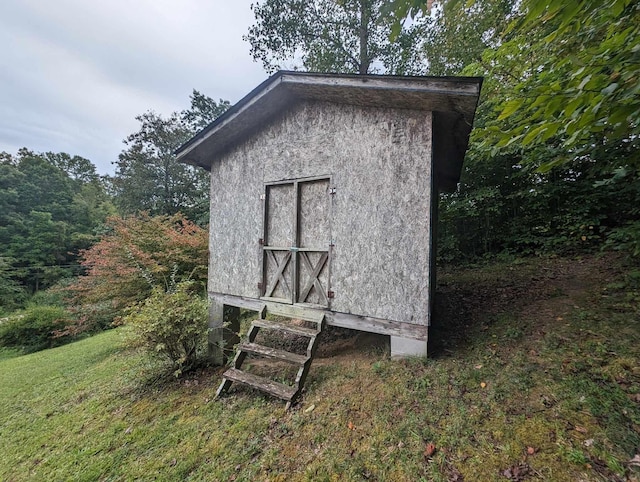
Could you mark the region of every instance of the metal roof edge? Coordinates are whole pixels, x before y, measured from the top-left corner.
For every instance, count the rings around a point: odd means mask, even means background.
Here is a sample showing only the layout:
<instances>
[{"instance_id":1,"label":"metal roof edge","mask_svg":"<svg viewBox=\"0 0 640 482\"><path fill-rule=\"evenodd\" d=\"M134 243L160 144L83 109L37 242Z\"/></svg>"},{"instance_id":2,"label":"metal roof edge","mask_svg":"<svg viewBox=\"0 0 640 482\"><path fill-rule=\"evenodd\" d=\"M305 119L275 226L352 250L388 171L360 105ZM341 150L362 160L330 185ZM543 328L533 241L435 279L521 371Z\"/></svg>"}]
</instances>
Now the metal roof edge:
<instances>
[{"instance_id":1,"label":"metal roof edge","mask_svg":"<svg viewBox=\"0 0 640 482\"><path fill-rule=\"evenodd\" d=\"M226 124L238 116L249 105L257 99L260 98L269 92L277 85L283 71L279 71L265 80L202 130L189 140L176 149L174 153L179 160L190 152L212 135L216 129Z\"/></svg>"}]
</instances>

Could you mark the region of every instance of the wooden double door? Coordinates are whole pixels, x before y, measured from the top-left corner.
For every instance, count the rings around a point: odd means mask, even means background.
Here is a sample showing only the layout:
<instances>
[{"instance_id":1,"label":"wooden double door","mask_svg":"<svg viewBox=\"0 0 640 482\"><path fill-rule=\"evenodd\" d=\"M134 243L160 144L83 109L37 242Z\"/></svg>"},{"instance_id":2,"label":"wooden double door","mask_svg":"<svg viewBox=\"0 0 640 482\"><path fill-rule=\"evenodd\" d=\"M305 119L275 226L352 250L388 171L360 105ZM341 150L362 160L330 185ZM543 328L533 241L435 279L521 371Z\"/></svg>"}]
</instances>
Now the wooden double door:
<instances>
[{"instance_id":1,"label":"wooden double door","mask_svg":"<svg viewBox=\"0 0 640 482\"><path fill-rule=\"evenodd\" d=\"M326 177L266 184L265 188L264 201L264 230L262 242L262 281L260 285L262 298L283 303L301 303L317 306L328 307L331 298L330 285L331 231L330 227L332 196L331 178Z\"/></svg>"}]
</instances>

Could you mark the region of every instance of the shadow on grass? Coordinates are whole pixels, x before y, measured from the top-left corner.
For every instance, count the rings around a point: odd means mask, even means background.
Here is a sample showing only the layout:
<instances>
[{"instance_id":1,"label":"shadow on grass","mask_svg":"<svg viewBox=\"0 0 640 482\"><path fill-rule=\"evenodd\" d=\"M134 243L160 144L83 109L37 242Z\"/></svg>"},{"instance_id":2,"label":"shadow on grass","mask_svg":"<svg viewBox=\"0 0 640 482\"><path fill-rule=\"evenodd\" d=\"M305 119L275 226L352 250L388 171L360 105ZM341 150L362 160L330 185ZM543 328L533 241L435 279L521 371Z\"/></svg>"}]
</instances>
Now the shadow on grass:
<instances>
[{"instance_id":1,"label":"shadow on grass","mask_svg":"<svg viewBox=\"0 0 640 482\"><path fill-rule=\"evenodd\" d=\"M440 277L435 298L433 320L429 332L429 357L438 358L459 354L467 349L473 344L483 340L489 327L497 321L515 312L521 311L529 305L539 300L562 296L564 292L564 285L572 280L571 260L549 259L520 260L510 263L499 263L480 269L476 267L467 268L463 267L445 269Z\"/></svg>"}]
</instances>

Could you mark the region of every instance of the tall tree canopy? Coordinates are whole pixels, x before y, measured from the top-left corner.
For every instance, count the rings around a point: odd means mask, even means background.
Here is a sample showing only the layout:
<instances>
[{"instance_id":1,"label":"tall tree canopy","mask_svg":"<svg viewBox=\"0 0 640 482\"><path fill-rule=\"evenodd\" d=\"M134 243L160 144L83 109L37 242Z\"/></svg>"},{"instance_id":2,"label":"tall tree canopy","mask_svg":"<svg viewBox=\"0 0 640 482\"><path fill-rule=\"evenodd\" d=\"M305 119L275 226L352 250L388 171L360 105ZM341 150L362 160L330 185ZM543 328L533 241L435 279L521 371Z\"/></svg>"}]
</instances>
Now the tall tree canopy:
<instances>
[{"instance_id":1,"label":"tall tree canopy","mask_svg":"<svg viewBox=\"0 0 640 482\"><path fill-rule=\"evenodd\" d=\"M487 142L495 144L498 148L514 144L524 145L543 144L552 138L560 138L568 154L546 167L573 159L579 151L583 154L604 143L637 143L640 135L640 3L633 0L524 0L517 4L520 8L507 17L511 22L500 43L485 50L481 63L467 72L501 78L506 88L502 90L500 102L496 104L497 119L483 135ZM426 0L392 0L389 7L398 24L408 17L423 15L429 10L431 2ZM472 9L487 2L455 0L445 0L445 19L461 8Z\"/></svg>"},{"instance_id":2,"label":"tall tree canopy","mask_svg":"<svg viewBox=\"0 0 640 482\"><path fill-rule=\"evenodd\" d=\"M251 44L251 53L254 59L262 62L267 71L272 72L283 67L325 72L356 73L418 74L424 72L426 65L423 60L422 38L424 19L418 19L397 30L395 38L391 41L389 37L394 20L388 13L383 0L267 0L252 5L256 21L244 38Z\"/></svg>"},{"instance_id":3,"label":"tall tree canopy","mask_svg":"<svg viewBox=\"0 0 640 482\"><path fill-rule=\"evenodd\" d=\"M428 62L428 74L433 75L459 75L465 67L472 63L480 61L485 50L498 47L502 41L502 35L517 11L518 0L485 0L471 3L465 2L450 2L444 9L440 2L436 4L437 8L433 8L425 20L426 26L424 30L424 53Z\"/></svg>"},{"instance_id":4,"label":"tall tree canopy","mask_svg":"<svg viewBox=\"0 0 640 482\"><path fill-rule=\"evenodd\" d=\"M564 162L578 155L592 155L604 145L625 148L630 144L638 146L640 131L640 3L632 0L615 0L601 1L585 0L569 2L557 0L529 0L521 17L514 22L512 37L494 52L486 52L486 64L497 67L495 73L504 74L504 69L517 52L521 63L515 74L512 90L504 95L498 107L500 124L494 123L490 132L498 146L516 142L522 145L545 144L550 138L559 138L568 155L556 162ZM632 160L636 169L640 167L637 156Z\"/></svg>"},{"instance_id":5,"label":"tall tree canopy","mask_svg":"<svg viewBox=\"0 0 640 482\"><path fill-rule=\"evenodd\" d=\"M141 123L139 131L132 134L124 140L126 147L119 156L116 166L116 173L112 180L117 204L123 214L131 214L145 211L153 215L172 215L180 212L199 223L206 223L208 219L209 187L208 174L202 170L177 162L174 153L177 148L230 107L229 101L216 101L194 90L190 98L191 104L190 109L180 112L175 112L165 118L151 111L145 113L135 118Z\"/></svg>"},{"instance_id":6,"label":"tall tree canopy","mask_svg":"<svg viewBox=\"0 0 640 482\"><path fill-rule=\"evenodd\" d=\"M483 75L485 82L459 191L442 197L440 231L442 252L448 259L500 251L532 253L545 250L564 251L605 244L640 256L640 157L638 153L640 114L640 3L629 0L574 0L524 0L520 2L445 0L443 8L429 17L437 20L426 36L431 73ZM395 0L389 4L399 24L409 15L425 15L430 7L425 0Z\"/></svg>"},{"instance_id":7,"label":"tall tree canopy","mask_svg":"<svg viewBox=\"0 0 640 482\"><path fill-rule=\"evenodd\" d=\"M1 291L14 292L17 286L31 292L50 285L62 277L74 274L75 260L79 250L87 248L94 239L95 229L115 210L106 193L102 180L89 160L64 153L36 153L22 148L15 156L5 153L0 154L0 237L2 276L7 285Z\"/></svg>"}]
</instances>

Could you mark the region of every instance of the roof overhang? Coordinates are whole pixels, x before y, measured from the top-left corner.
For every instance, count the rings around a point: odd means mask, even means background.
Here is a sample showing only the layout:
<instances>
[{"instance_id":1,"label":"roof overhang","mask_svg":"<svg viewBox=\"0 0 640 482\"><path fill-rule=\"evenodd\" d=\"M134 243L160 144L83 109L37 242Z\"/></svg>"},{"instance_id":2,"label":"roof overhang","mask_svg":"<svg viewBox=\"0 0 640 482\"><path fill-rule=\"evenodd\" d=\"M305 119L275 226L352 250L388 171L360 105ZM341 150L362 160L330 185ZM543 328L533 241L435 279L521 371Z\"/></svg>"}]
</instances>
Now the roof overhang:
<instances>
[{"instance_id":1,"label":"roof overhang","mask_svg":"<svg viewBox=\"0 0 640 482\"><path fill-rule=\"evenodd\" d=\"M429 111L434 112L433 142L436 182L439 188L445 190L455 189L458 182L479 97L482 77L411 77L374 75L327 74L279 71L265 81L177 150L176 154L179 161L211 170L211 164L225 152L265 125L271 118L300 101L315 100L363 106L384 107Z\"/></svg>"}]
</instances>

